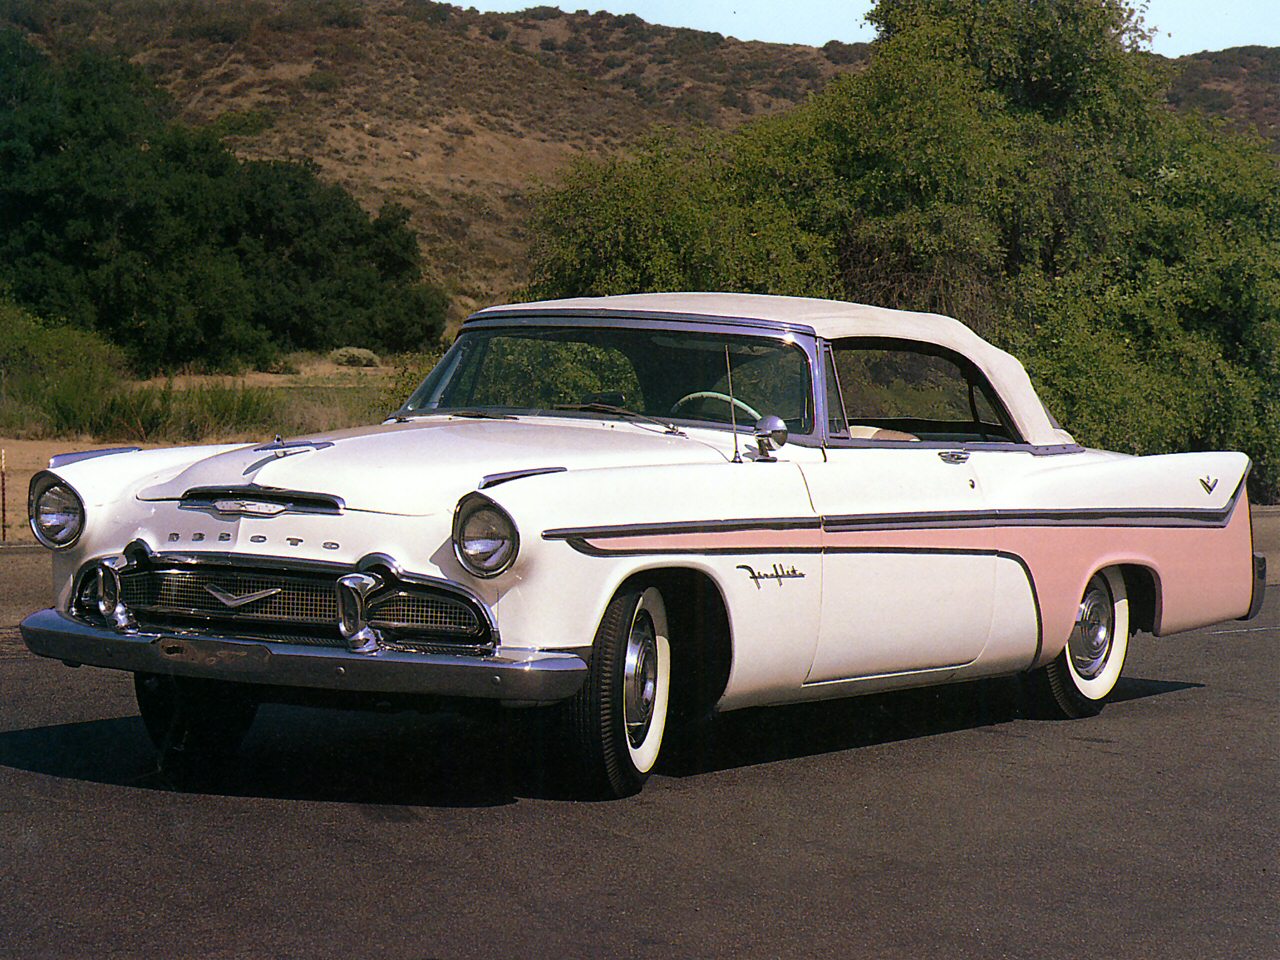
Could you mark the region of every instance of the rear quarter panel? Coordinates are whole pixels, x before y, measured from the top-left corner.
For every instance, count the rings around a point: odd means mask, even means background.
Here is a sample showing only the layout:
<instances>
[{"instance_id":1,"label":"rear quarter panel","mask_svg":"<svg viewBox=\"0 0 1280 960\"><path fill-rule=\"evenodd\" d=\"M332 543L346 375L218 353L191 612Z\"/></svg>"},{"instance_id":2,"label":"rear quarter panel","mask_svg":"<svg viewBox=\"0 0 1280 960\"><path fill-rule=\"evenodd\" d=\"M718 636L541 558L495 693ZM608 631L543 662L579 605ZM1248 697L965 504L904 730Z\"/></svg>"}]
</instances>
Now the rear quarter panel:
<instances>
[{"instance_id":1,"label":"rear quarter panel","mask_svg":"<svg viewBox=\"0 0 1280 960\"><path fill-rule=\"evenodd\" d=\"M987 498L998 516L997 540L1000 547L1023 558L1033 577L1042 617L1043 643L1037 663L1049 662L1066 644L1086 582L1095 571L1110 565L1132 565L1150 570L1156 584L1154 632L1160 636L1240 617L1248 611L1252 594L1250 517L1244 483L1250 464L1245 454L1216 452L1139 457L1088 451L1059 457L1030 457L979 464Z\"/></svg>"}]
</instances>

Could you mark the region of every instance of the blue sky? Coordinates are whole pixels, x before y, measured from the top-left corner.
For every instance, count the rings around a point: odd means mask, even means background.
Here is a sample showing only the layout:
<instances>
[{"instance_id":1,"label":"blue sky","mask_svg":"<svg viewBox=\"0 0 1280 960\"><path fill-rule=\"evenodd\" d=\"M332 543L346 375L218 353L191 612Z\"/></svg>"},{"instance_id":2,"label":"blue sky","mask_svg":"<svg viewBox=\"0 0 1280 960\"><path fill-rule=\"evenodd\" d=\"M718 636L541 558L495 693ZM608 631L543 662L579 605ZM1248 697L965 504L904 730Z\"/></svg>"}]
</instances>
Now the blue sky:
<instances>
[{"instance_id":1,"label":"blue sky","mask_svg":"<svg viewBox=\"0 0 1280 960\"><path fill-rule=\"evenodd\" d=\"M849 42L872 39L873 34L862 18L871 5L868 0L840 3L829 0L613 0L606 4L571 2L552 4L568 10L584 9L637 14L649 22L714 31L742 39L819 45L833 39ZM1147 6L1146 23L1159 31L1152 42L1153 51L1167 56L1253 44L1280 47L1280 0L1152 0ZM507 2L500 0L451 0L455 3L487 11L513 11L538 5L539 1Z\"/></svg>"}]
</instances>

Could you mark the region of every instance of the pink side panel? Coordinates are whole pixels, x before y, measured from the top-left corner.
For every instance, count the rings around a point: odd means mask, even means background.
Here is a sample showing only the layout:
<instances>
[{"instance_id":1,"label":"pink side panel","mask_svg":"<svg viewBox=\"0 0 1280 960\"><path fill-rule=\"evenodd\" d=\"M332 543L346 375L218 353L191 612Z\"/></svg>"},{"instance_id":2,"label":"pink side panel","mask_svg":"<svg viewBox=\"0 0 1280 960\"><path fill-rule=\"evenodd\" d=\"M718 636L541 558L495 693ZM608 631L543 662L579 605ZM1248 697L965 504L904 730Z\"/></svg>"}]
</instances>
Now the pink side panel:
<instances>
[{"instance_id":1,"label":"pink side panel","mask_svg":"<svg viewBox=\"0 0 1280 960\"><path fill-rule=\"evenodd\" d=\"M1196 527L1192 528L1073 526L1027 526L826 532L817 530L720 532L600 538L588 542L603 550L698 552L722 548L768 551L792 549L875 549L879 548L999 550L1019 556L1030 570L1039 604L1043 631L1041 663L1049 661L1063 649L1075 621L1079 602L1090 576L1104 567L1120 564L1140 565L1154 571L1158 587L1156 633L1161 636L1239 617L1247 613L1252 597L1251 531L1247 500L1243 497L1225 528Z\"/></svg>"}]
</instances>

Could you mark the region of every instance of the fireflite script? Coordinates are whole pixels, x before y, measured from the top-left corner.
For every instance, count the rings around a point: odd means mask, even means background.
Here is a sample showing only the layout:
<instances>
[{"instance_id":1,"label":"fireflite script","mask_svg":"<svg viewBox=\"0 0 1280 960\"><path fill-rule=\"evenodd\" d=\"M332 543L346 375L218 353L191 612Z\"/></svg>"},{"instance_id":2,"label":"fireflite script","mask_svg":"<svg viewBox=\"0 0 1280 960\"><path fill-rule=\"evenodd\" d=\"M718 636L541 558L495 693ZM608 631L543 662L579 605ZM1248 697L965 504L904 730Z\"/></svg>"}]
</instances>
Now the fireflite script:
<instances>
[{"instance_id":1,"label":"fireflite script","mask_svg":"<svg viewBox=\"0 0 1280 960\"><path fill-rule=\"evenodd\" d=\"M794 566L786 567L779 563L774 563L771 570L766 572L759 572L749 565L742 564L737 565L737 569L741 569L747 572L748 577L753 581L757 589L761 589L761 581L775 581L780 587L785 579L803 579L806 575Z\"/></svg>"}]
</instances>

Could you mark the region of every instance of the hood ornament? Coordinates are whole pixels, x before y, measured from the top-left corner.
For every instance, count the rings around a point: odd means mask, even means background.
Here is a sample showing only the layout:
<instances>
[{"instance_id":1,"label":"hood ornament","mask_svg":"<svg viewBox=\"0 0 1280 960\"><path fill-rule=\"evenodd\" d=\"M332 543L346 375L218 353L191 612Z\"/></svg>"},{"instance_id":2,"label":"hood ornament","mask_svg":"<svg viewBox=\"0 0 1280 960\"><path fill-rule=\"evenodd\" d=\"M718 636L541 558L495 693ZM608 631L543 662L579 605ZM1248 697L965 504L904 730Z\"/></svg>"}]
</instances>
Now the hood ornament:
<instances>
[{"instance_id":1,"label":"hood ornament","mask_svg":"<svg viewBox=\"0 0 1280 960\"><path fill-rule=\"evenodd\" d=\"M317 440L284 440L278 433L271 442L253 448L253 452L271 452L274 458L281 458L293 454L324 449L334 446L333 441Z\"/></svg>"}]
</instances>

